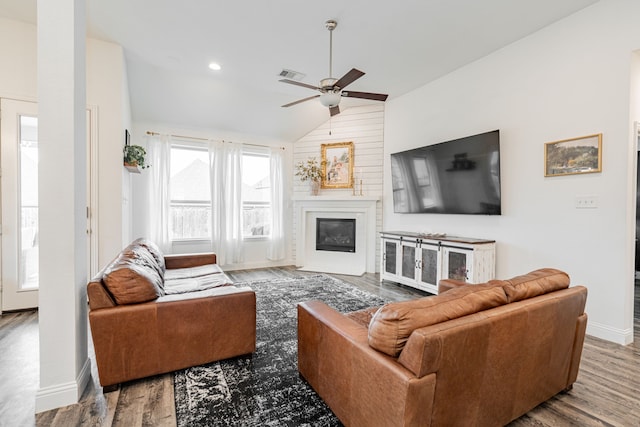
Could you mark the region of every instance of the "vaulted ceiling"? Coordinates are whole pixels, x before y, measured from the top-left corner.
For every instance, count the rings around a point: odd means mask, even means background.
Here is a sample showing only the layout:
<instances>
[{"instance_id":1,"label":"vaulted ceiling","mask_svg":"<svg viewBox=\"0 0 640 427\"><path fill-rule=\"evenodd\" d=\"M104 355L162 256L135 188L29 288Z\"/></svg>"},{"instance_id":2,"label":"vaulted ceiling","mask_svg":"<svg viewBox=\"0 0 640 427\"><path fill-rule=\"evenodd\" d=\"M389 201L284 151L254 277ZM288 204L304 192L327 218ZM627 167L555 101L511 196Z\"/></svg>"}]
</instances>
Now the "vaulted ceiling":
<instances>
[{"instance_id":1,"label":"vaulted ceiling","mask_svg":"<svg viewBox=\"0 0 640 427\"><path fill-rule=\"evenodd\" d=\"M317 93L309 89L278 82L282 69L290 69L304 74L303 82L314 86L329 75L329 33L325 27L325 20L334 19L339 23L333 34L333 77L339 77L354 67L367 73L350 86L350 90L387 93L390 101L596 2L592 0L403 0L393 2L378 0L327 0L321 1L285 0L190 0L181 2L169 0L87 0L88 36L116 43L124 48L134 121L155 122L182 128L216 129L293 142L329 118L328 110L315 99L284 109L282 105ZM35 23L35 0L0 0L0 16ZM342 109L368 102L344 97L340 105ZM214 72L207 67L210 62L218 62L223 69Z\"/></svg>"}]
</instances>

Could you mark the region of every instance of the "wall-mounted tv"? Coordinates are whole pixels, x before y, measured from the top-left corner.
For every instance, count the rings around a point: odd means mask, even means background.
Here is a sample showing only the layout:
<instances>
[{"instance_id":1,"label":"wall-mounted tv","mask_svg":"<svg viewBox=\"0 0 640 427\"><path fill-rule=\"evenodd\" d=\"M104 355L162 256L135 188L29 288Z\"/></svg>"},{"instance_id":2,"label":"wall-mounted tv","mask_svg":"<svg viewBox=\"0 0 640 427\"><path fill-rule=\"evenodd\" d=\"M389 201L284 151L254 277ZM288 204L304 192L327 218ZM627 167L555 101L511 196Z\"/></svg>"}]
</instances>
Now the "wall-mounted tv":
<instances>
[{"instance_id":1,"label":"wall-mounted tv","mask_svg":"<svg viewBox=\"0 0 640 427\"><path fill-rule=\"evenodd\" d=\"M454 214L501 215L500 166L500 143L499 130L493 131L409 150L391 154L391 163L394 213L431 213Z\"/></svg>"}]
</instances>

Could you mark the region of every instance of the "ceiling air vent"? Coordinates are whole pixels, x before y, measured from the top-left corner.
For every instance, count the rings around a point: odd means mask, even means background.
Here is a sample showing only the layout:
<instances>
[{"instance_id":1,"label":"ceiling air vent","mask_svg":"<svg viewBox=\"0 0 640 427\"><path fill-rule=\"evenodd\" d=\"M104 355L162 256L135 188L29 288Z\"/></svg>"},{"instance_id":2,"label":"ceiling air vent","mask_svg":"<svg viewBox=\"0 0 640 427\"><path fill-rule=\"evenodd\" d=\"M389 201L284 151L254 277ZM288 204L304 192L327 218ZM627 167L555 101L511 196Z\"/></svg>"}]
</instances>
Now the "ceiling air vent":
<instances>
[{"instance_id":1,"label":"ceiling air vent","mask_svg":"<svg viewBox=\"0 0 640 427\"><path fill-rule=\"evenodd\" d=\"M305 74L295 71L287 69L283 69L279 74L280 77L287 79L299 81L303 79L305 76Z\"/></svg>"}]
</instances>

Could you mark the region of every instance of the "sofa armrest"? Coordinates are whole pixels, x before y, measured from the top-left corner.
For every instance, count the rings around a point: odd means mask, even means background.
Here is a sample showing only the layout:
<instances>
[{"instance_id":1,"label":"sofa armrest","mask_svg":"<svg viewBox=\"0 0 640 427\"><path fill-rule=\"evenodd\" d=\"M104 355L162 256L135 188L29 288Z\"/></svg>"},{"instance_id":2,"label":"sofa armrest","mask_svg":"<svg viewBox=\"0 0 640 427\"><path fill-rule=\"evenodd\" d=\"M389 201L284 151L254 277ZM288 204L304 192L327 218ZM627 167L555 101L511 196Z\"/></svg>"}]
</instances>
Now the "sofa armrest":
<instances>
[{"instance_id":1,"label":"sofa armrest","mask_svg":"<svg viewBox=\"0 0 640 427\"><path fill-rule=\"evenodd\" d=\"M388 425L419 426L430 425L436 381L435 373L418 379L393 358L371 348L367 341L367 328L319 301L311 301L298 304L298 365L300 373L322 398L345 425Z\"/></svg>"},{"instance_id":2,"label":"sofa armrest","mask_svg":"<svg viewBox=\"0 0 640 427\"><path fill-rule=\"evenodd\" d=\"M173 269L195 267L210 264L216 264L217 260L216 254L212 252L206 253L177 254L164 255L165 263L167 269Z\"/></svg>"},{"instance_id":3,"label":"sofa armrest","mask_svg":"<svg viewBox=\"0 0 640 427\"><path fill-rule=\"evenodd\" d=\"M577 379L586 332L587 322L588 317L586 313L583 313L577 320L575 339L573 349L570 368L569 371L569 377L567 381L567 388L570 388Z\"/></svg>"}]
</instances>

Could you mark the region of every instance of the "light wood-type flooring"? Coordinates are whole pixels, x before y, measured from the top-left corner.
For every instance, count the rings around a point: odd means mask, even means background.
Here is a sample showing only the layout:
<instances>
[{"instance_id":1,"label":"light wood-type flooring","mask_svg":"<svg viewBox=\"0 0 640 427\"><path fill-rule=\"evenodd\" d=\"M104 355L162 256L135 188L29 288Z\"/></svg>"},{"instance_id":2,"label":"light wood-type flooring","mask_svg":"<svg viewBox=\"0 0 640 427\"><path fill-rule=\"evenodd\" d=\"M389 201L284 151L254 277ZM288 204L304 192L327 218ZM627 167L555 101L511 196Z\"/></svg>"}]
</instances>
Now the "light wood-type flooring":
<instances>
[{"instance_id":1,"label":"light wood-type flooring","mask_svg":"<svg viewBox=\"0 0 640 427\"><path fill-rule=\"evenodd\" d=\"M34 415L35 394L38 387L38 326L37 312L7 313L0 317L0 427L45 426L174 426L176 422L173 389L173 376L169 374L127 383L114 391L105 394L95 379L87 388L78 404ZM588 336L585 342L579 377L571 392L559 394L509 425L512 426L640 426L640 321L635 317L635 342L625 347ZM386 282L380 283L378 275L368 274L361 277L333 275L357 287L393 300L403 300L426 295L416 290ZM292 267L227 272L234 281L246 281L306 275ZM636 285L635 313L640 313L640 286ZM92 363L92 378L97 378L96 365Z\"/></svg>"}]
</instances>

